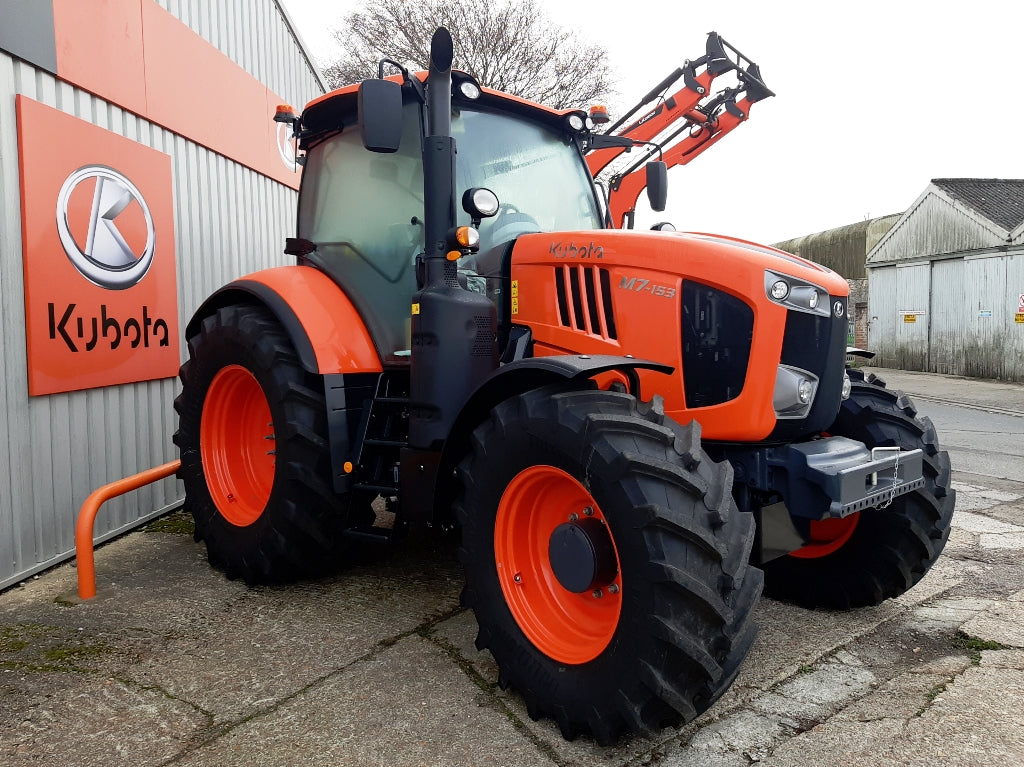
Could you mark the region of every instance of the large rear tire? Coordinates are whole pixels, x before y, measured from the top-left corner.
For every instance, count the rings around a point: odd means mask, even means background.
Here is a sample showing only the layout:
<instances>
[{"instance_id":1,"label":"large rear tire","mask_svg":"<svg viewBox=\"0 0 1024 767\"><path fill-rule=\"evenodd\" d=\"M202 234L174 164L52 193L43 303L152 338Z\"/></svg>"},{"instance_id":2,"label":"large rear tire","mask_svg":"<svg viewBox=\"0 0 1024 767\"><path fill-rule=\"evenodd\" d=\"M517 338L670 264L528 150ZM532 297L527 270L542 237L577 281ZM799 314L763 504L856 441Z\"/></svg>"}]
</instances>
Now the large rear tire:
<instances>
[{"instance_id":1,"label":"large rear tire","mask_svg":"<svg viewBox=\"0 0 1024 767\"><path fill-rule=\"evenodd\" d=\"M323 385L319 377L303 370L291 341L274 315L262 306L234 305L222 308L202 322L199 333L188 339L190 358L181 368L182 393L174 400L180 423L173 440L180 450L181 466L178 475L185 485L185 508L194 516L196 541L205 541L210 562L232 578L242 578L250 584L286 581L321 575L337 567L341 553L347 508L329 484L330 464Z\"/></svg>"},{"instance_id":2,"label":"large rear tire","mask_svg":"<svg viewBox=\"0 0 1024 767\"><path fill-rule=\"evenodd\" d=\"M738 512L731 496L732 467L711 462L701 449L699 425L678 426L665 417L659 400L642 404L626 393L549 387L525 393L500 404L474 433L470 453L458 469L464 490L455 508L463 528L460 555L467 579L462 602L474 610L479 626L477 647L491 651L500 669L500 681L520 691L531 717L552 716L567 739L588 732L601 744L613 743L623 731L648 732L690 720L708 708L731 683L757 632L750 615L761 589L761 572L747 564L754 533L752 515Z\"/></svg>"},{"instance_id":3,"label":"large rear tire","mask_svg":"<svg viewBox=\"0 0 1024 767\"><path fill-rule=\"evenodd\" d=\"M917 583L936 561L948 538L955 501L948 454L940 449L935 429L929 418L920 416L907 395L885 388L884 381L872 375L865 379L863 372L852 368L849 372L853 385L851 396L843 402L830 434L862 441L868 448L887 446L923 450L924 488L895 498L889 507L864 510L843 520L831 520L812 525L813 543L793 553L765 564L765 595L811 608L847 609L878 604L888 598L899 596Z\"/></svg>"}]
</instances>

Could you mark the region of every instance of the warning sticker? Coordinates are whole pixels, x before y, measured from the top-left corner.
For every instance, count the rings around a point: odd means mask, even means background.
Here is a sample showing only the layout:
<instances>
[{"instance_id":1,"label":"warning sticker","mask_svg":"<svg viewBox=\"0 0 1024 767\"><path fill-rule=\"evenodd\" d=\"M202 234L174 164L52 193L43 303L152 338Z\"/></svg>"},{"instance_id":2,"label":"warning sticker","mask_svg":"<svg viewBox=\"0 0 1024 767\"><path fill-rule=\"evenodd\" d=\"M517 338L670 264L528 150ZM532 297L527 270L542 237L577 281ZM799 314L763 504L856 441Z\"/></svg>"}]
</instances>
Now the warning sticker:
<instances>
[{"instance_id":1,"label":"warning sticker","mask_svg":"<svg viewBox=\"0 0 1024 767\"><path fill-rule=\"evenodd\" d=\"M1019 312L1015 314L1015 322L1018 323L1024 324L1024 312Z\"/></svg>"},{"instance_id":2,"label":"warning sticker","mask_svg":"<svg viewBox=\"0 0 1024 767\"><path fill-rule=\"evenodd\" d=\"M903 321L906 323L915 323L917 319L917 315L913 314L903 314Z\"/></svg>"}]
</instances>

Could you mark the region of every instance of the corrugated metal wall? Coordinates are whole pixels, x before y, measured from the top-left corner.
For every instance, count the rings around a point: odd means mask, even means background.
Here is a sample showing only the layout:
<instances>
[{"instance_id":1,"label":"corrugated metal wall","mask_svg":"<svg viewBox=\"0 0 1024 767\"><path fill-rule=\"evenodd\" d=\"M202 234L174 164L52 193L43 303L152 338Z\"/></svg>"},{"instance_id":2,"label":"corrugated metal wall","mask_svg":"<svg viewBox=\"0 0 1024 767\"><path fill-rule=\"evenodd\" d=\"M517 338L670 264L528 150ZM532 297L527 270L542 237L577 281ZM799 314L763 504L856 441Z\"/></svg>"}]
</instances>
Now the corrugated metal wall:
<instances>
[{"instance_id":1,"label":"corrugated metal wall","mask_svg":"<svg viewBox=\"0 0 1024 767\"><path fill-rule=\"evenodd\" d=\"M254 270L292 261L281 253L285 237L293 232L295 191L0 52L0 288L3 335L0 382L0 453L0 589L65 558L73 551L75 515L93 489L116 479L177 458L171 439L177 424L172 404L179 387L176 379L30 398L27 389L25 325L17 141L14 95L19 93L172 156L179 301L179 334L201 300L227 281ZM302 55L274 0L162 0L162 5L273 90L300 105L320 94L319 80ZM107 538L179 502L182 492L176 480L168 479L104 504L97 521L96 533Z\"/></svg>"},{"instance_id":2,"label":"corrugated metal wall","mask_svg":"<svg viewBox=\"0 0 1024 767\"><path fill-rule=\"evenodd\" d=\"M871 315L869 327L869 348L877 353L877 363L884 366L923 371L927 363L928 325L931 316L929 295L930 283L930 267L928 263L873 269L869 279L869 304Z\"/></svg>"},{"instance_id":3,"label":"corrugated metal wall","mask_svg":"<svg viewBox=\"0 0 1024 767\"><path fill-rule=\"evenodd\" d=\"M1014 322L1019 296L1024 290L1024 252L996 252L908 265L872 268L869 283L872 318L869 339L870 347L878 354L877 363L883 366L975 377L1024 381L1024 323ZM923 310L928 312L911 323L903 321L906 310Z\"/></svg>"}]
</instances>

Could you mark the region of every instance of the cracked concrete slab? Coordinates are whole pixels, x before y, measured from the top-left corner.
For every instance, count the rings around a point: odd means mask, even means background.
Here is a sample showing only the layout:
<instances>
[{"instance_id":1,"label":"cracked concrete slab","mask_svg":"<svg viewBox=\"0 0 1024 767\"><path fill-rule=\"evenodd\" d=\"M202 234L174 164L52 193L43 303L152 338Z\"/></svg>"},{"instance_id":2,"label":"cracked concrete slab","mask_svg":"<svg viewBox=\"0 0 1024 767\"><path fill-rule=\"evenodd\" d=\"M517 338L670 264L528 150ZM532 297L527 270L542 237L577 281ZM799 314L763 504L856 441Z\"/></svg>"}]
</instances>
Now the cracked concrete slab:
<instances>
[{"instance_id":1,"label":"cracked concrete slab","mask_svg":"<svg viewBox=\"0 0 1024 767\"><path fill-rule=\"evenodd\" d=\"M775 717L762 715L752 711L740 711L703 728L687 743L675 753L670 754L657 763L663 767L730 767L734 765L748 765L761 759L768 754L773 746L786 735L789 728Z\"/></svg>"},{"instance_id":2,"label":"cracked concrete slab","mask_svg":"<svg viewBox=\"0 0 1024 767\"><path fill-rule=\"evenodd\" d=\"M0 697L11 701L24 694L30 698L26 706L15 712L0 706L0 762L8 767L24 765L75 765L79 767L108 767L112 765L155 765L163 763L181 752L194 736L208 728L208 717L186 702L172 699L158 689L146 688L110 677L77 675L73 681L63 677L76 672L30 672L22 676L5 669L0 675Z\"/></svg>"},{"instance_id":3,"label":"cracked concrete slab","mask_svg":"<svg viewBox=\"0 0 1024 767\"><path fill-rule=\"evenodd\" d=\"M876 689L839 711L835 716L835 720L865 723L889 719L906 720L919 714L930 696L948 684L953 677L969 665L968 660L959 659L957 667L951 674L922 673L919 669L901 674L895 678L887 681Z\"/></svg>"},{"instance_id":4,"label":"cracked concrete slab","mask_svg":"<svg viewBox=\"0 0 1024 767\"><path fill-rule=\"evenodd\" d=\"M175 763L183 767L207 765L253 767L298 764L308 767L343 765L431 766L496 765L537 767L554 762L532 739L523 736L520 727L494 699L465 676L442 648L415 634L305 689L290 699L234 726L217 739L188 754Z\"/></svg>"},{"instance_id":5,"label":"cracked concrete slab","mask_svg":"<svg viewBox=\"0 0 1024 767\"><path fill-rule=\"evenodd\" d=\"M913 611L910 624L914 628L924 631L932 631L956 628L972 618L980 614L993 605L996 601L989 599L966 597L948 597L933 600L926 604L918 607Z\"/></svg>"},{"instance_id":6,"label":"cracked concrete slab","mask_svg":"<svg viewBox=\"0 0 1024 767\"><path fill-rule=\"evenodd\" d=\"M970 637L991 641L1009 647L1024 648L1024 592L1018 592L1006 601L992 605L981 614L964 623L961 630Z\"/></svg>"},{"instance_id":7,"label":"cracked concrete slab","mask_svg":"<svg viewBox=\"0 0 1024 767\"><path fill-rule=\"evenodd\" d=\"M984 659L981 666L968 665L962 673L950 679L928 674L904 674L889 683L881 690L859 701L836 716L780 744L765 758L752 762L767 767L786 767L811 763L823 765L949 765L1002 767L1018 763L1022 750L1020 730L1024 723L1017 701L1024 699L1024 672L1019 668L986 668ZM913 711L915 701L921 701L920 707Z\"/></svg>"}]
</instances>

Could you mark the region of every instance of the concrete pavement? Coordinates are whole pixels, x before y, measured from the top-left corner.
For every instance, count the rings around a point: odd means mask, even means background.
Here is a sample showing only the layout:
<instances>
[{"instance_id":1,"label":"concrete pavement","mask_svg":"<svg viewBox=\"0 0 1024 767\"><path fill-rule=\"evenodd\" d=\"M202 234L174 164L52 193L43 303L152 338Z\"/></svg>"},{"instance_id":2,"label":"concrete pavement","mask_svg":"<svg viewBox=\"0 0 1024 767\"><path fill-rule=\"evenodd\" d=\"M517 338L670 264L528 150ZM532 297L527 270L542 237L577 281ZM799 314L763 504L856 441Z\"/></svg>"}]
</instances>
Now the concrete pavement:
<instances>
[{"instance_id":1,"label":"concrete pavement","mask_svg":"<svg viewBox=\"0 0 1024 767\"><path fill-rule=\"evenodd\" d=\"M709 711L688 726L602 748L585 739L566 743L550 721L532 722L516 694L499 689L491 656L474 650L474 617L458 607L461 576L451 540L424 537L404 543L383 561L357 566L331 579L282 587L249 588L208 568L203 547L192 542L187 521L178 514L101 547L96 557L99 597L86 603L75 602L75 568L67 564L0 594L0 765L25 765L607 765L975 765L1024 764L1024 498L1024 483L954 473L959 497L953 532L943 557L919 585L898 600L844 613L808 611L765 599L756 611L761 633L734 686ZM975 381L878 370L891 387L987 406L1011 409L1024 402L1024 387L997 395Z\"/></svg>"},{"instance_id":2,"label":"concrete pavement","mask_svg":"<svg viewBox=\"0 0 1024 767\"><path fill-rule=\"evenodd\" d=\"M962 405L1004 413L1024 416L1024 384L899 370L867 366L862 368L866 372L874 373L885 381L888 387L902 390L923 402L932 401Z\"/></svg>"}]
</instances>

